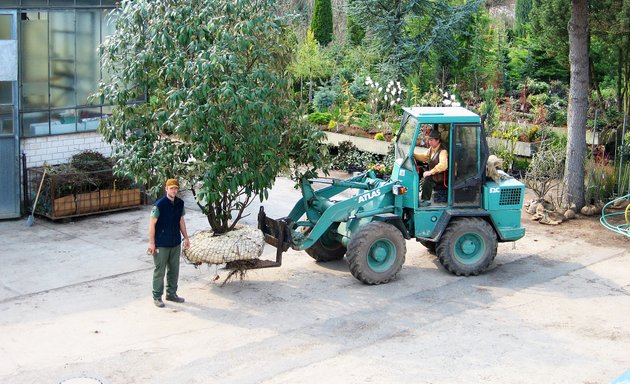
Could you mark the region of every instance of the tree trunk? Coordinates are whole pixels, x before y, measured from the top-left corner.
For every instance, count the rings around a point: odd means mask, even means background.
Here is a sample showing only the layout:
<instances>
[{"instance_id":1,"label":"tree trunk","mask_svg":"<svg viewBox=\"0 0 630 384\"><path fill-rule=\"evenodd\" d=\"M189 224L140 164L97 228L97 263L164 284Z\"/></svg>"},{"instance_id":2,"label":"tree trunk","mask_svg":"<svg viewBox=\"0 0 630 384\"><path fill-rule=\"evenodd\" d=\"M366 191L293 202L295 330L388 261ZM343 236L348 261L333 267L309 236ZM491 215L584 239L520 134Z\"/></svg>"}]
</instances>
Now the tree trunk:
<instances>
[{"instance_id":1,"label":"tree trunk","mask_svg":"<svg viewBox=\"0 0 630 384\"><path fill-rule=\"evenodd\" d=\"M570 81L568 116L568 136L567 151L564 180L567 190L564 201L568 207L574 202L578 210L585 204L584 191L586 142L585 138L588 103L589 79L588 30L588 0L572 0L571 17L568 27L569 39Z\"/></svg>"}]
</instances>

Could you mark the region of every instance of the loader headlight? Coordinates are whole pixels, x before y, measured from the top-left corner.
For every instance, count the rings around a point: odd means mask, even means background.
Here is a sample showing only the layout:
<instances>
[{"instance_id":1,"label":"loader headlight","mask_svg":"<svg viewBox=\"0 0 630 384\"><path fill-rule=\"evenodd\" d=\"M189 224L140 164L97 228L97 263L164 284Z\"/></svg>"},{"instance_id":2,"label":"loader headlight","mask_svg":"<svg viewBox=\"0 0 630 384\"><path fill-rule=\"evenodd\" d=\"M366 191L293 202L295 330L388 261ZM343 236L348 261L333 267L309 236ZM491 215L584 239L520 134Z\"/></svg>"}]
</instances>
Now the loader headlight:
<instances>
[{"instance_id":1,"label":"loader headlight","mask_svg":"<svg viewBox=\"0 0 630 384\"><path fill-rule=\"evenodd\" d=\"M406 193L407 192L407 188L401 185L394 185L392 190L394 195L402 195Z\"/></svg>"}]
</instances>

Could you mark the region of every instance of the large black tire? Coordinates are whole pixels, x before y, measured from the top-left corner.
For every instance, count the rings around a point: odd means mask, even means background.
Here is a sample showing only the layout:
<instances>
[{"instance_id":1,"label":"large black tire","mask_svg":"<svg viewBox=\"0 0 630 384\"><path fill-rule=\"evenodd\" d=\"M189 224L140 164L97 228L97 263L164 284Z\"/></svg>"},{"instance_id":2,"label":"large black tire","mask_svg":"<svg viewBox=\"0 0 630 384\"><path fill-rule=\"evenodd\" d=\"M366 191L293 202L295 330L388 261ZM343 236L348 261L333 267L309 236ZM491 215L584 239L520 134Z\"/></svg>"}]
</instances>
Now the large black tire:
<instances>
[{"instance_id":1,"label":"large black tire","mask_svg":"<svg viewBox=\"0 0 630 384\"><path fill-rule=\"evenodd\" d=\"M493 261L497 252L497 236L492 226L486 221L481 218L456 218L451 221L442 236L437 246L436 250L439 261L445 269L454 274L460 276L464 276L477 275L487 269Z\"/></svg>"},{"instance_id":2,"label":"large black tire","mask_svg":"<svg viewBox=\"0 0 630 384\"><path fill-rule=\"evenodd\" d=\"M436 243L432 241L424 240L418 240L426 249L427 247L428 252L435 255L436 253Z\"/></svg>"},{"instance_id":3,"label":"large black tire","mask_svg":"<svg viewBox=\"0 0 630 384\"><path fill-rule=\"evenodd\" d=\"M370 222L360 227L359 231L352 238L348 245L347 258L352 275L363 283L371 285L387 283L393 279L401 269L405 261L406 247L405 239L399 229L392 225L382 222Z\"/></svg>"},{"instance_id":4,"label":"large black tire","mask_svg":"<svg viewBox=\"0 0 630 384\"><path fill-rule=\"evenodd\" d=\"M334 261L342 259L346 252L346 247L338 241L330 236L328 232L327 232L311 247L305 250L316 262L325 262ZM307 237L312 228L309 228L303 232Z\"/></svg>"}]
</instances>

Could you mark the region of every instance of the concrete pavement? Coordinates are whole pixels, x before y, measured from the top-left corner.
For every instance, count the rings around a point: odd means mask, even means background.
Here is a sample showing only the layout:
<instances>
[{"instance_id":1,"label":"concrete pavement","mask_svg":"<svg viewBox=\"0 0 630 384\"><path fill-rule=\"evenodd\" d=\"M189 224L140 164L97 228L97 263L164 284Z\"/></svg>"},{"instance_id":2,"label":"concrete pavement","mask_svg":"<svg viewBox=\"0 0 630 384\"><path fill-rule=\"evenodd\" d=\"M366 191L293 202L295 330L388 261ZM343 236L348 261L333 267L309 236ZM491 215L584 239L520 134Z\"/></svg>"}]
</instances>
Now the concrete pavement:
<instances>
[{"instance_id":1,"label":"concrete pavement","mask_svg":"<svg viewBox=\"0 0 630 384\"><path fill-rule=\"evenodd\" d=\"M0 222L0 234L3 245L0 254L0 383L54 383L82 379L84 383L339 383L449 383L472 382L495 383L608 383L630 368L630 320L630 255L628 243L597 227L585 231L602 231L597 243L576 227L556 228L529 224L526 237L515 244L501 244L494 267L481 277L463 278L448 274L424 248L414 241L407 241L407 260L398 278L385 286L365 286L351 276L344 261L317 264L303 252L288 251L281 268L250 271L243 282L232 282L221 288L214 280L215 273L224 278L227 272L217 267L182 265L179 294L188 300L183 304L168 303L165 309L154 308L151 298L152 261L145 253L149 206L122 212L93 216L61 224L37 218L33 227L25 227L26 219ZM279 178L264 207L271 217L285 216L299 196L289 180ZM187 196L187 225L191 234L209 225ZM273 259L274 249L266 246L264 258ZM243 220L253 225L255 214Z\"/></svg>"}]
</instances>

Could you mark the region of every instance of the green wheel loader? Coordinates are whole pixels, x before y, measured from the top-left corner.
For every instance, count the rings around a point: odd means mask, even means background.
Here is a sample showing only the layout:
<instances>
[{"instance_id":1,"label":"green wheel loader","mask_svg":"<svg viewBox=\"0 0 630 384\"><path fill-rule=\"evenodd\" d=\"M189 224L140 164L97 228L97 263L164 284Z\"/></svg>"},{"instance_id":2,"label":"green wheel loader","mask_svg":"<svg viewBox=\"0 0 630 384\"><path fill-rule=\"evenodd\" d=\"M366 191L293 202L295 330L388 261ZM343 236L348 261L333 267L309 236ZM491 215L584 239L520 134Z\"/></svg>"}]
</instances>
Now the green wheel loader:
<instances>
[{"instance_id":1,"label":"green wheel loader","mask_svg":"<svg viewBox=\"0 0 630 384\"><path fill-rule=\"evenodd\" d=\"M301 180L302 197L287 216L278 220L267 217L262 206L259 213L259 227L265 235L265 241L277 248L276 261L262 260L255 268L281 266L282 253L289 248L304 250L317 261L324 262L346 258L352 275L365 284L382 284L393 280L404 264L406 252L406 240L414 238L435 254L444 268L453 274L466 276L479 274L489 267L496 255L498 242L516 241L524 236L525 231L520 222L525 186L514 178L505 178L495 181L486 176L486 165L489 153L482 120L480 116L462 107L404 107L404 114L395 141L395 161L389 180L378 179L373 171L369 171L344 180L334 179L321 179ZM427 150L419 145L429 130L437 130L448 153L448 167L442 188L436 188L429 203L420 203L422 169L413 156L415 151ZM357 190L353 197L341 197L340 194L349 189ZM330 184L314 191L313 182Z\"/></svg>"}]
</instances>

